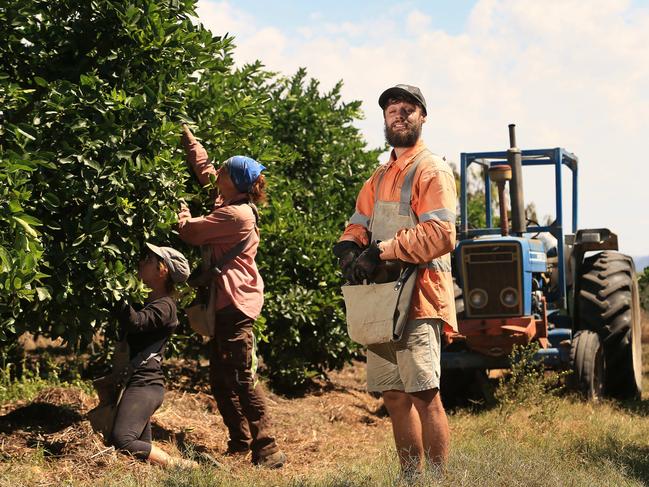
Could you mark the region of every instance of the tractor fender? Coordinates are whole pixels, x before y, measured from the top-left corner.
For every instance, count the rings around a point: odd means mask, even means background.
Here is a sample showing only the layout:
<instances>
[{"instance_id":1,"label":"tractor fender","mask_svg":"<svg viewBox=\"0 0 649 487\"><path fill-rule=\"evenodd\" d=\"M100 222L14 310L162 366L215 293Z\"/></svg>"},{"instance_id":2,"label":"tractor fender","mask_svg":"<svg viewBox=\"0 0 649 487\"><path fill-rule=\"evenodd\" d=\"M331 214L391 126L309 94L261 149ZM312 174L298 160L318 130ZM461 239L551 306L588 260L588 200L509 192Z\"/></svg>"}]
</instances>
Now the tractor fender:
<instances>
[{"instance_id":1,"label":"tractor fender","mask_svg":"<svg viewBox=\"0 0 649 487\"><path fill-rule=\"evenodd\" d=\"M607 228L595 228L591 229L581 229L576 232L574 239L574 244L572 256L574 260L573 273L578 277L581 273L580 269L586 252L608 250L619 250L617 235Z\"/></svg>"}]
</instances>

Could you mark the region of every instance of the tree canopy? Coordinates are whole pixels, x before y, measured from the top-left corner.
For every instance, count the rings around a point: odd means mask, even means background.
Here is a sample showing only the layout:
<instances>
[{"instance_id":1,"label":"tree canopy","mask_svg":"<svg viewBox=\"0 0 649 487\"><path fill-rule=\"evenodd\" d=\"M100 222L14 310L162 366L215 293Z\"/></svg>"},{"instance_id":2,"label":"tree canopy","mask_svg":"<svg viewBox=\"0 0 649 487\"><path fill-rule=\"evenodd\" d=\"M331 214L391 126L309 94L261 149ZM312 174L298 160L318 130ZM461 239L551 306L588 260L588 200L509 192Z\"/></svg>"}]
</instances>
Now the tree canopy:
<instances>
[{"instance_id":1,"label":"tree canopy","mask_svg":"<svg viewBox=\"0 0 649 487\"><path fill-rule=\"evenodd\" d=\"M354 196L376 162L378 150L368 150L353 121L361 117L360 102L343 102L340 83L326 93L303 69L288 78L268 72L260 62L236 66L233 37L215 35L194 21L195 0L70 1L8 0L0 9L0 75L0 182L0 345L3 351L24 331L64 338L73 350L84 350L94 335L111 327L111 307L123 294L142 300L143 288L134 273L144 240L170 244L190 253L178 240L174 229L180 198L188 200L195 213L210 211L205 194L188 172L179 143L179 122L188 120L216 162L238 153L252 156L268 166L269 204L262 212L262 241L259 262L266 284L266 304L261 322L267 324L262 351L276 384L299 384L328 368L341 366L355 350L346 336L339 293L340 277L330 250L353 208Z\"/></svg>"}]
</instances>

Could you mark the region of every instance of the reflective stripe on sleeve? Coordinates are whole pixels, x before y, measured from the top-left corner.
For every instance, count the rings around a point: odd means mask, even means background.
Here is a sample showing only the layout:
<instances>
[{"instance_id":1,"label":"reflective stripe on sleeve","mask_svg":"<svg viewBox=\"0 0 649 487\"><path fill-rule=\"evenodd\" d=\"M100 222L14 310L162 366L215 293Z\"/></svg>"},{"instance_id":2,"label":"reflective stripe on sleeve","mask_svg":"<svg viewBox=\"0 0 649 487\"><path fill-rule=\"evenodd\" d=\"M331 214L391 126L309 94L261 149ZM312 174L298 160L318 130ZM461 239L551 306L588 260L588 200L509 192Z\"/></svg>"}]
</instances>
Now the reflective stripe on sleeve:
<instances>
[{"instance_id":1,"label":"reflective stripe on sleeve","mask_svg":"<svg viewBox=\"0 0 649 487\"><path fill-rule=\"evenodd\" d=\"M369 229L370 217L364 215L358 212L355 212L352 216L349 221L349 224L357 224L362 226L367 229Z\"/></svg>"},{"instance_id":2,"label":"reflective stripe on sleeve","mask_svg":"<svg viewBox=\"0 0 649 487\"><path fill-rule=\"evenodd\" d=\"M456 218L456 214L450 210L446 208L440 208L442 209L432 210L419 215L419 222L422 223L426 221L433 220L448 222L455 224Z\"/></svg>"},{"instance_id":3,"label":"reflective stripe on sleeve","mask_svg":"<svg viewBox=\"0 0 649 487\"><path fill-rule=\"evenodd\" d=\"M418 267L423 268L427 268L437 272L450 272L452 271L450 262L450 258L440 257L442 258L435 259L431 262L426 264L422 264Z\"/></svg>"}]
</instances>

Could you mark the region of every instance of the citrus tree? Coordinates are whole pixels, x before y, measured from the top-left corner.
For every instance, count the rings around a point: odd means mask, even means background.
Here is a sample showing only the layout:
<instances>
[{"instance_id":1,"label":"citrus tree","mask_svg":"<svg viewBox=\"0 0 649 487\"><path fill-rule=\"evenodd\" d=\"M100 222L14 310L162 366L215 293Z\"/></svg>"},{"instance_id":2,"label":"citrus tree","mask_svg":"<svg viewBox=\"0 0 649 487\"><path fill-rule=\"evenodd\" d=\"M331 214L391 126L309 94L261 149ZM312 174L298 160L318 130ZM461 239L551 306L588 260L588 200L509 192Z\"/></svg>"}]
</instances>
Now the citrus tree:
<instances>
[{"instance_id":1,"label":"citrus tree","mask_svg":"<svg viewBox=\"0 0 649 487\"><path fill-rule=\"evenodd\" d=\"M263 156L250 137L267 124L263 108L266 95L256 86L268 77L257 64L236 70L232 59L233 39L217 37L191 21L194 1L157 2L149 0L118 2L105 0L48 2L23 0L5 2L0 13L0 34L7 42L0 45L3 117L2 136L3 191L12 193L0 203L4 225L0 251L3 281L3 339L26 330L64 338L74 346L83 347L98 329L110 321L110 310L115 300L125 293L142 296L134 272L143 241L174 242L172 233L179 198L195 193L179 147L179 121L192 118L210 128L203 133L224 153L236 147Z\"/></svg>"},{"instance_id":2,"label":"citrus tree","mask_svg":"<svg viewBox=\"0 0 649 487\"><path fill-rule=\"evenodd\" d=\"M210 211L211 204L188 170L179 142L180 122L186 120L216 162L235 154L248 154L267 165L270 201L262 211L262 242L258 261L266 282L266 303L259 329L268 340L261 348L274 384L296 386L329 368L342 366L355 352L345 333L339 287L340 279L331 250L353 208L356 193L376 162L377 151L368 150L353 122L361 116L359 102L343 103L339 84L326 93L302 71L287 79L264 70L260 62L235 66L233 38L214 35L195 21L195 1L111 0L9 0L0 4L0 137L0 350L4 350L24 331L63 338L73 351L83 351L97 332L103 333L112 325L111 308L124 294L142 300L144 290L135 276L136 264L145 241L176 246L190 255L195 251L184 246L175 234L176 212L183 197L196 215Z\"/></svg>"},{"instance_id":3,"label":"citrus tree","mask_svg":"<svg viewBox=\"0 0 649 487\"><path fill-rule=\"evenodd\" d=\"M644 310L649 312L649 267L646 267L643 272L639 274L639 283L640 301L641 305Z\"/></svg>"},{"instance_id":4,"label":"citrus tree","mask_svg":"<svg viewBox=\"0 0 649 487\"><path fill-rule=\"evenodd\" d=\"M32 174L40 168L48 166L48 162L30 155L27 148L32 137L17 127L12 133L0 128L0 150L2 154L0 163L0 343L12 343L14 334L21 329L21 316L29 309L38 309L42 301L48 301L51 297L48 289L42 285L42 279L47 277L41 270L48 266L42 262L43 250L39 229L41 222L33 216L35 209L31 201L32 197L30 179ZM17 108L30 97L31 90L21 88L17 85L8 81L5 75L0 86L0 105L4 108L1 116Z\"/></svg>"}]
</instances>

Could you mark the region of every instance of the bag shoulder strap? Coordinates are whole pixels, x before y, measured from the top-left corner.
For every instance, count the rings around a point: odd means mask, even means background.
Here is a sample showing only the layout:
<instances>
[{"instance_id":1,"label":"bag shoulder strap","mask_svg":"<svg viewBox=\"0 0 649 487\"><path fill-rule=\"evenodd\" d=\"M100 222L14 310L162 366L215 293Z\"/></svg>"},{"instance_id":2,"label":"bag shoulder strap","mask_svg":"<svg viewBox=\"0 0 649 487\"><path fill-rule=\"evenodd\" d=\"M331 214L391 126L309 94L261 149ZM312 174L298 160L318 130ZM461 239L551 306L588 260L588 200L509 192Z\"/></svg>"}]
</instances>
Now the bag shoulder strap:
<instances>
[{"instance_id":1,"label":"bag shoulder strap","mask_svg":"<svg viewBox=\"0 0 649 487\"><path fill-rule=\"evenodd\" d=\"M248 234L246 238L233 246L212 266L212 272L218 274L222 274L225 266L230 263L233 259L241 254L249 245L252 241L254 232L256 228L256 225Z\"/></svg>"},{"instance_id":2,"label":"bag shoulder strap","mask_svg":"<svg viewBox=\"0 0 649 487\"><path fill-rule=\"evenodd\" d=\"M409 214L411 200L412 198L413 186L415 175L420 164L426 157L432 156L432 153L428 149L424 148L415 156L414 160L405 177L402 186L400 197L400 202L399 213L405 215Z\"/></svg>"},{"instance_id":3,"label":"bag shoulder strap","mask_svg":"<svg viewBox=\"0 0 649 487\"><path fill-rule=\"evenodd\" d=\"M247 235L245 239L239 242L232 247L215 262L210 264L208 268L212 274L222 274L226 265L230 263L235 258L241 254L252 242L254 234L258 227L259 217L259 213L255 204L246 199L237 201L231 204L247 204L251 209L255 218L255 224L254 226Z\"/></svg>"},{"instance_id":4,"label":"bag shoulder strap","mask_svg":"<svg viewBox=\"0 0 649 487\"><path fill-rule=\"evenodd\" d=\"M382 165L378 170L377 180L375 184L374 191L374 203L375 205L378 200L378 196L382 183L385 174L387 170L387 164Z\"/></svg>"}]
</instances>

